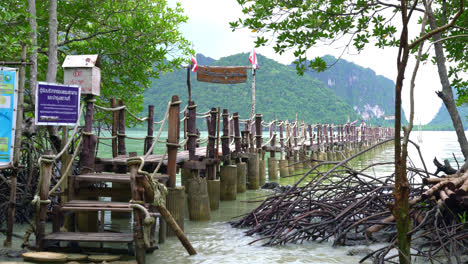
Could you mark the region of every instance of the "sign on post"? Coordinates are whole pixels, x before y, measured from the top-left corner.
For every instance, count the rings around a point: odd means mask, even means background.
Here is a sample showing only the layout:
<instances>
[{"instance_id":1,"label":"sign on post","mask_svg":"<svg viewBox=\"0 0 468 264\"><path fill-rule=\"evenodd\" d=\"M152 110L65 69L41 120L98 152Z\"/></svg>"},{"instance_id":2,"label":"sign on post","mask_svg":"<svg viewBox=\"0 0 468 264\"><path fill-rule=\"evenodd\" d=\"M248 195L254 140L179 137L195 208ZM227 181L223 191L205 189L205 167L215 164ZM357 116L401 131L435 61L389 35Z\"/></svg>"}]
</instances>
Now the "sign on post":
<instances>
[{"instance_id":1,"label":"sign on post","mask_svg":"<svg viewBox=\"0 0 468 264\"><path fill-rule=\"evenodd\" d=\"M10 165L13 159L14 139L16 127L16 121L18 81L18 69L5 68L1 68L0 71L0 138L0 165Z\"/></svg>"},{"instance_id":2,"label":"sign on post","mask_svg":"<svg viewBox=\"0 0 468 264\"><path fill-rule=\"evenodd\" d=\"M53 84L49 83L39 82L37 86L36 95L36 104L35 125L48 125L71 126L75 125L78 119L80 104L80 96L81 90L79 86L73 85Z\"/></svg>"},{"instance_id":3,"label":"sign on post","mask_svg":"<svg viewBox=\"0 0 468 264\"><path fill-rule=\"evenodd\" d=\"M203 66L199 65L197 71L197 80L203 82L229 84L245 83L247 80L247 69L251 67L237 66L229 66L225 67L217 66Z\"/></svg>"}]
</instances>

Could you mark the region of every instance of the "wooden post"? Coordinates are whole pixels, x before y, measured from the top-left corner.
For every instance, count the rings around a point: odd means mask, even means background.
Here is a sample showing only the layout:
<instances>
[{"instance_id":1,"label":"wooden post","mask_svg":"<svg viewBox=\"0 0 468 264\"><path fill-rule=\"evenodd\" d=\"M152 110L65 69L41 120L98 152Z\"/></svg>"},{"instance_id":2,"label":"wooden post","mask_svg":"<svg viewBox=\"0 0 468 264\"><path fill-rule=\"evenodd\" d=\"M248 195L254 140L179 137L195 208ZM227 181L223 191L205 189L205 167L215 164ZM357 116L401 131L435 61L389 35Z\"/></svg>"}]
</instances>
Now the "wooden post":
<instances>
[{"instance_id":1,"label":"wooden post","mask_svg":"<svg viewBox=\"0 0 468 264\"><path fill-rule=\"evenodd\" d=\"M270 128L269 127L270 133L270 138L272 138L272 140L270 142L270 148L271 146L270 152L270 156L271 158L275 158L276 150L276 134L277 133L273 134L273 126L276 126L276 119L274 122Z\"/></svg>"},{"instance_id":2,"label":"wooden post","mask_svg":"<svg viewBox=\"0 0 468 264\"><path fill-rule=\"evenodd\" d=\"M184 139L185 141L188 137L188 113L186 109L184 112ZM184 150L188 150L188 147L186 143L184 146Z\"/></svg>"},{"instance_id":3,"label":"wooden post","mask_svg":"<svg viewBox=\"0 0 468 264\"><path fill-rule=\"evenodd\" d=\"M117 134L119 123L119 112L115 111L112 112L113 117L112 128L112 137L116 137L112 139L112 156L115 158L118 154L117 146L118 142L117 138ZM112 108L116 108L117 107L117 103L115 98L111 98L111 106Z\"/></svg>"},{"instance_id":4,"label":"wooden post","mask_svg":"<svg viewBox=\"0 0 468 264\"><path fill-rule=\"evenodd\" d=\"M82 169L82 174L88 173L94 170L95 155L95 151L96 137L91 135L92 131L93 118L94 112L94 108L93 95L86 95L86 99L87 107L86 105L85 123L84 132L87 133L83 135L83 148L80 156L80 160Z\"/></svg>"},{"instance_id":5,"label":"wooden post","mask_svg":"<svg viewBox=\"0 0 468 264\"><path fill-rule=\"evenodd\" d=\"M229 156L230 154L229 141L229 122L228 117L229 119L229 114L227 109L223 109L222 117L223 119L223 136L221 137L222 145L222 153L223 157L224 165L228 165L230 164L230 160Z\"/></svg>"},{"instance_id":6,"label":"wooden post","mask_svg":"<svg viewBox=\"0 0 468 264\"><path fill-rule=\"evenodd\" d=\"M240 129L239 120L239 116L238 112L236 112L233 114L234 128L234 133L235 147L235 151L236 153L240 153L242 151L241 148L241 142Z\"/></svg>"},{"instance_id":7,"label":"wooden post","mask_svg":"<svg viewBox=\"0 0 468 264\"><path fill-rule=\"evenodd\" d=\"M168 137L166 147L167 145L168 157L168 161L167 170L169 177L167 184L168 187L176 187L176 165L177 150L179 147L178 142L179 144L179 128L180 124L179 111L181 101L179 101L179 97L177 95L173 95L171 101L169 112L168 127Z\"/></svg>"},{"instance_id":8,"label":"wooden post","mask_svg":"<svg viewBox=\"0 0 468 264\"><path fill-rule=\"evenodd\" d=\"M210 118L210 122L208 122L208 138L207 151L206 149L208 161L206 168L207 174L207 179L210 180L214 180L216 179L214 159L215 159L215 148L216 132L217 116L217 112L216 108L212 108L210 112L211 116Z\"/></svg>"},{"instance_id":9,"label":"wooden post","mask_svg":"<svg viewBox=\"0 0 468 264\"><path fill-rule=\"evenodd\" d=\"M196 107L195 102L191 101L190 100L187 107L188 111L188 118L187 122L188 136L187 146L189 154L189 160L196 160L196 141L198 136L196 130Z\"/></svg>"},{"instance_id":10,"label":"wooden post","mask_svg":"<svg viewBox=\"0 0 468 264\"><path fill-rule=\"evenodd\" d=\"M118 145L118 155L126 155L125 136L125 126L126 128L125 119L125 109L121 109L119 112L119 118ZM119 100L119 106L124 106L124 102L123 100Z\"/></svg>"},{"instance_id":11,"label":"wooden post","mask_svg":"<svg viewBox=\"0 0 468 264\"><path fill-rule=\"evenodd\" d=\"M308 125L309 136L310 144L310 149L312 152L313 148L313 129L311 125Z\"/></svg>"},{"instance_id":12,"label":"wooden post","mask_svg":"<svg viewBox=\"0 0 468 264\"><path fill-rule=\"evenodd\" d=\"M138 264L145 264L146 260L145 255L146 253L143 235L143 221L144 217L143 212L136 208L133 211L133 229L135 244L135 250L136 260ZM138 178L137 180L138 168L141 164L141 160L137 159L128 159L127 163L130 171L130 178L132 201L143 201L144 193L144 188L140 184Z\"/></svg>"},{"instance_id":13,"label":"wooden post","mask_svg":"<svg viewBox=\"0 0 468 264\"><path fill-rule=\"evenodd\" d=\"M256 143L256 147L258 152L261 152L262 146L262 115L260 114L256 114L255 119L255 128L256 134L255 132Z\"/></svg>"},{"instance_id":14,"label":"wooden post","mask_svg":"<svg viewBox=\"0 0 468 264\"><path fill-rule=\"evenodd\" d=\"M47 216L48 200L48 195L50 187L50 182L52 174L52 169L54 161L47 159L42 159L42 163L38 165L42 166L42 174L40 182L38 183L39 187L39 197L40 201L38 201L39 205L39 212L36 218L36 228L35 232L36 238L36 247L41 251L44 247L45 226Z\"/></svg>"},{"instance_id":15,"label":"wooden post","mask_svg":"<svg viewBox=\"0 0 468 264\"><path fill-rule=\"evenodd\" d=\"M284 154L284 146L285 146L284 144L283 129L284 122L279 121L281 122L281 123L279 127L280 141L281 151L280 160L282 160L284 155L283 152Z\"/></svg>"},{"instance_id":16,"label":"wooden post","mask_svg":"<svg viewBox=\"0 0 468 264\"><path fill-rule=\"evenodd\" d=\"M149 105L148 107L148 111L147 130L147 136L145 139L144 154L146 154L151 147L151 146L153 143L153 137L154 129L153 131L154 125L154 107L153 105Z\"/></svg>"},{"instance_id":17,"label":"wooden post","mask_svg":"<svg viewBox=\"0 0 468 264\"><path fill-rule=\"evenodd\" d=\"M220 120L221 118L220 107L218 107L217 112L216 132L216 136L215 153L215 158L218 162L219 149L220 129Z\"/></svg>"},{"instance_id":18,"label":"wooden post","mask_svg":"<svg viewBox=\"0 0 468 264\"><path fill-rule=\"evenodd\" d=\"M18 97L16 117L16 127L14 140L13 163L13 170L12 174L10 178L10 193L8 211L6 239L4 242L4 247L12 247L12 242L13 230L15 214L16 204L17 179L19 162L21 151L21 142L22 130L23 116L24 94L25 79L26 69L25 67L27 51L25 44L22 44L21 61L21 65L20 67L19 78Z\"/></svg>"}]
</instances>

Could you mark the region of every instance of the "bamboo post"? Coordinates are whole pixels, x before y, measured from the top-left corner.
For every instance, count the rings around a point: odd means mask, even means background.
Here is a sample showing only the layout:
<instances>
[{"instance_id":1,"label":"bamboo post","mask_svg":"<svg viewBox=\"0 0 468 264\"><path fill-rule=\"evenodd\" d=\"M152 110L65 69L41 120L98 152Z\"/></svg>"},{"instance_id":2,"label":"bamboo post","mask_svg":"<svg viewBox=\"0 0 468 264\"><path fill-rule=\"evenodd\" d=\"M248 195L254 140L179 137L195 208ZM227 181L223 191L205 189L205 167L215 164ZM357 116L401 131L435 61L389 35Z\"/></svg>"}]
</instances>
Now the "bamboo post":
<instances>
[{"instance_id":1,"label":"bamboo post","mask_svg":"<svg viewBox=\"0 0 468 264\"><path fill-rule=\"evenodd\" d=\"M176 187L176 166L177 150L179 147L179 124L180 126L179 117L179 110L181 102L177 95L173 95L171 101L169 112L168 127L168 137L166 147L167 145L168 159L167 170L169 177L167 185L169 187Z\"/></svg>"},{"instance_id":2,"label":"bamboo post","mask_svg":"<svg viewBox=\"0 0 468 264\"><path fill-rule=\"evenodd\" d=\"M148 107L148 111L147 130L147 135L145 139L144 153L146 154L151 147L151 146L153 143L154 123L154 107L153 105L149 105Z\"/></svg>"},{"instance_id":3,"label":"bamboo post","mask_svg":"<svg viewBox=\"0 0 468 264\"><path fill-rule=\"evenodd\" d=\"M126 128L125 121L125 109L121 109L120 111L119 109L119 120L118 139L118 155L126 155L125 135L125 126ZM124 106L124 102L123 100L119 100L119 106Z\"/></svg>"},{"instance_id":4,"label":"bamboo post","mask_svg":"<svg viewBox=\"0 0 468 264\"><path fill-rule=\"evenodd\" d=\"M44 247L45 226L47 217L47 210L49 202L48 195L50 187L50 183L52 175L52 169L54 161L50 159L42 159L40 166L42 167L41 171L40 180L38 183L39 188L39 201L37 201L39 204L39 212L36 218L36 228L35 232L36 240L36 247L41 251Z\"/></svg>"},{"instance_id":5,"label":"bamboo post","mask_svg":"<svg viewBox=\"0 0 468 264\"><path fill-rule=\"evenodd\" d=\"M21 140L22 130L23 116L24 94L25 78L26 70L25 66L26 60L26 45L22 43L21 61L21 65L20 67L19 78L18 97L16 119L16 128L14 141L13 160L13 170L12 174L10 178L10 192L7 223L6 239L4 242L5 247L12 247L12 239L13 233L16 203L17 182L18 168L21 151Z\"/></svg>"}]
</instances>

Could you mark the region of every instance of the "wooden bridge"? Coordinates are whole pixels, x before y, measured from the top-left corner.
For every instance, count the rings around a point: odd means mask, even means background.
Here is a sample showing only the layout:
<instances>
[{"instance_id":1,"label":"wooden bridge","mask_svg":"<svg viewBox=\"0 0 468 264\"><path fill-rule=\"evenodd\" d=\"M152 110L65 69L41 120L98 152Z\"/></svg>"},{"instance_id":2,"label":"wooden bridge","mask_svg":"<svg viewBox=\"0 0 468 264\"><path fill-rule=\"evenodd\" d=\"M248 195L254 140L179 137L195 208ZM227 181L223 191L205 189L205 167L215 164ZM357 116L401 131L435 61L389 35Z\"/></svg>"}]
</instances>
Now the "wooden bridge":
<instances>
[{"instance_id":1,"label":"wooden bridge","mask_svg":"<svg viewBox=\"0 0 468 264\"><path fill-rule=\"evenodd\" d=\"M162 121L154 122L154 107L149 105L147 118L140 118L129 112L122 101L111 100L111 107L96 106L93 97L88 95L86 99L85 124L83 128L76 127L63 150L58 155L45 155L39 160L42 170L38 192L34 201L37 207L35 236L37 249L51 249L51 241L67 242L65 246L80 250L76 245L83 242L122 243L127 245L131 254L135 253L138 263L145 263L145 254L153 250L164 241L165 235L175 234L190 254L196 253L183 233L185 195L188 199L190 220L210 220L210 210L216 210L220 200L235 200L236 193L251 189L257 189L266 182L265 154L269 152L268 173L270 181L293 174L295 169L307 168L321 160L338 160L350 155L351 150L370 145L393 136L393 128L357 126L350 124L335 125L327 124L310 124L297 120L264 122L261 113L242 121L238 114L214 108L204 113L197 113L196 103L192 101L182 110L178 96L173 96ZM127 153L125 139L132 138L125 133L125 121L129 116L147 123L147 135L143 138L144 146L140 156L135 153ZM104 228L104 212L133 213L133 227L129 233L108 232ZM112 128L111 137L99 137L92 133L95 109L112 113ZM112 158L96 157L97 147L103 140L111 140ZM53 228L51 233L45 233L45 227L51 197L59 197L59 203L52 208ZM208 135L204 140L199 137L196 126L198 118L206 119ZM80 174L72 175L71 170L73 162L79 156ZM51 189L51 179L54 171L60 171L59 182ZM165 144L165 154L153 154L157 143ZM159 139L166 122L168 133L167 142ZM177 171L181 170L182 186L176 186ZM264 140L262 133L268 129L270 136ZM54 168L57 160L62 162L61 168ZM156 242L155 230L159 230L159 238ZM155 136L155 124L160 126ZM112 201L105 200L101 197L111 197ZM97 212L101 212L99 220Z\"/></svg>"}]
</instances>

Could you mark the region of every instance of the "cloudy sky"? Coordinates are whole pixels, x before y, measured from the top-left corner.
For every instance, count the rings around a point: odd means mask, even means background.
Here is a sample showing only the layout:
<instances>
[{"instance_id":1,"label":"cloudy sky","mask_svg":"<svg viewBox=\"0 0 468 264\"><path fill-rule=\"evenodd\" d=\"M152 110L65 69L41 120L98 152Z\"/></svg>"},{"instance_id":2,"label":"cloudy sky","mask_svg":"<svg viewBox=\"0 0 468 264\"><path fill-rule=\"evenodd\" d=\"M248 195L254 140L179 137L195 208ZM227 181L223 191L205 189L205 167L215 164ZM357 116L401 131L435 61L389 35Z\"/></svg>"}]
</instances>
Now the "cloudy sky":
<instances>
[{"instance_id":1,"label":"cloudy sky","mask_svg":"<svg viewBox=\"0 0 468 264\"><path fill-rule=\"evenodd\" d=\"M181 26L181 30L187 39L194 42L196 51L205 55L216 59L242 52L250 52L254 44L256 35L246 29L237 30L233 33L228 23L236 20L243 15L241 9L236 0L168 0L169 4L173 6L176 1L181 3L189 19L187 23ZM436 95L434 91L441 90L441 87L436 67L429 63L421 65L416 83L415 94L415 124L429 122L437 112L442 102ZM370 45L361 53L351 50L345 52L342 58L373 70L379 75L382 75L392 80L396 79L396 61L397 49L379 49ZM343 44L338 43L332 46L325 43L308 51L309 58L330 54L338 57L343 51ZM291 52L287 52L282 55L274 54L273 43L268 46L256 49L256 52L284 64L289 64L295 59ZM405 113L409 113L409 81L411 77L414 62L410 61L405 75L406 79L403 92L404 94L403 105ZM409 29L413 36L419 32L420 26ZM246 58L246 65L249 59Z\"/></svg>"}]
</instances>

